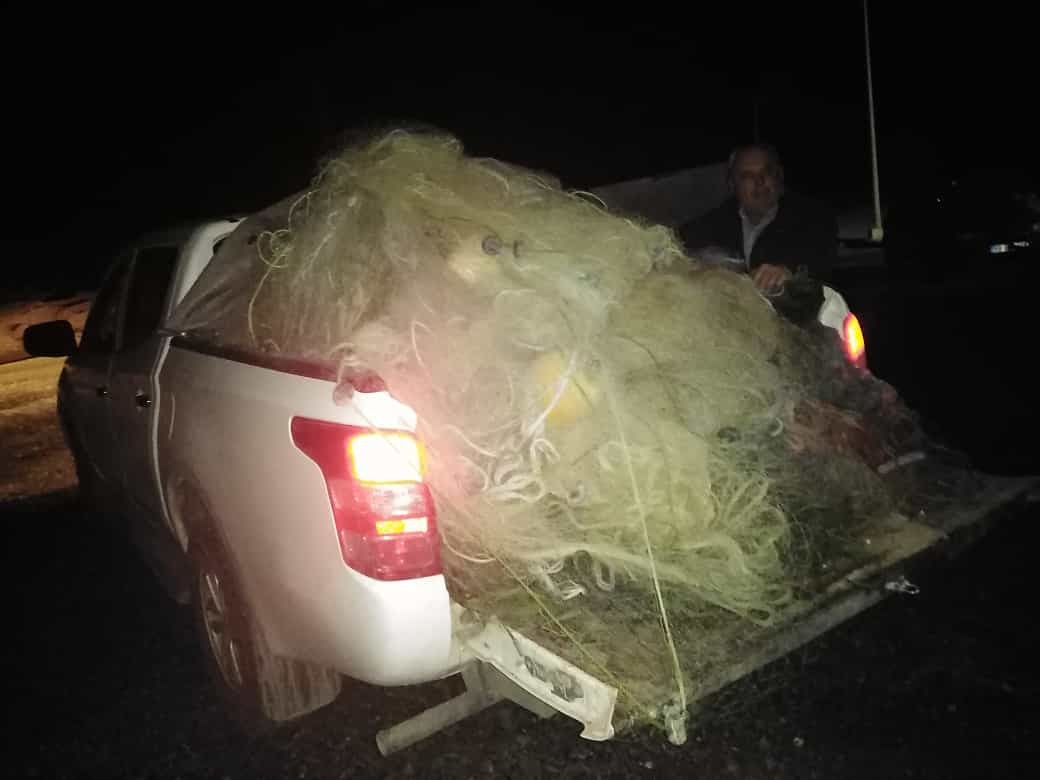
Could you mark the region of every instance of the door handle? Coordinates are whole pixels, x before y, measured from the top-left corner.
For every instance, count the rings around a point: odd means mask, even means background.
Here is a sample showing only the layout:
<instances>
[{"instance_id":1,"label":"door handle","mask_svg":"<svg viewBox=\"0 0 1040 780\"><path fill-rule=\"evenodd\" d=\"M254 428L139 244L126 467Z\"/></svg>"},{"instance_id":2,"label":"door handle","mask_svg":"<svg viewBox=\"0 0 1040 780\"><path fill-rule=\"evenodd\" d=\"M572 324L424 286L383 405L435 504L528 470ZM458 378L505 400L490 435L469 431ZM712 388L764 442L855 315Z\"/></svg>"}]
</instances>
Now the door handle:
<instances>
[{"instance_id":1,"label":"door handle","mask_svg":"<svg viewBox=\"0 0 1040 780\"><path fill-rule=\"evenodd\" d=\"M109 395L108 390L106 386L99 386L95 388L97 397L103 398L107 398Z\"/></svg>"},{"instance_id":2,"label":"door handle","mask_svg":"<svg viewBox=\"0 0 1040 780\"><path fill-rule=\"evenodd\" d=\"M152 405L152 401L149 395L139 391L135 396L135 402L138 407L143 408L150 408Z\"/></svg>"}]
</instances>

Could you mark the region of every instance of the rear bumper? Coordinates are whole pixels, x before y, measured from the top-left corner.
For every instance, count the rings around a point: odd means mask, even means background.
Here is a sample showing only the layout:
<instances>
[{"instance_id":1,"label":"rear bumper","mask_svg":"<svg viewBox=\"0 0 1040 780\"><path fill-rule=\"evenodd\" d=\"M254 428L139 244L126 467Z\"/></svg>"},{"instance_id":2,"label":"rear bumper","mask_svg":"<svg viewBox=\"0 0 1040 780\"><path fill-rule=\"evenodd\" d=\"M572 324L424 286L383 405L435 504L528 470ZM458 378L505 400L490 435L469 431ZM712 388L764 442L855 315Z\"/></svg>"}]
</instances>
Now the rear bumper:
<instances>
[{"instance_id":1,"label":"rear bumper","mask_svg":"<svg viewBox=\"0 0 1040 780\"><path fill-rule=\"evenodd\" d=\"M386 685L412 684L441 678L455 670L457 664L452 652L451 604L443 576L390 582L378 581L350 571L348 576L353 582L343 588L343 598L354 602L351 612L356 625L341 624L336 636L347 654L344 671L356 678L373 684Z\"/></svg>"},{"instance_id":2,"label":"rear bumper","mask_svg":"<svg viewBox=\"0 0 1040 780\"><path fill-rule=\"evenodd\" d=\"M422 683L442 678L458 670L458 660L452 645L451 604L443 576L397 581L377 581L344 567L334 580L311 592L285 592L288 602L275 606L268 603L269 634L274 651L281 655L327 666L353 679L380 686L395 686Z\"/></svg>"}]
</instances>

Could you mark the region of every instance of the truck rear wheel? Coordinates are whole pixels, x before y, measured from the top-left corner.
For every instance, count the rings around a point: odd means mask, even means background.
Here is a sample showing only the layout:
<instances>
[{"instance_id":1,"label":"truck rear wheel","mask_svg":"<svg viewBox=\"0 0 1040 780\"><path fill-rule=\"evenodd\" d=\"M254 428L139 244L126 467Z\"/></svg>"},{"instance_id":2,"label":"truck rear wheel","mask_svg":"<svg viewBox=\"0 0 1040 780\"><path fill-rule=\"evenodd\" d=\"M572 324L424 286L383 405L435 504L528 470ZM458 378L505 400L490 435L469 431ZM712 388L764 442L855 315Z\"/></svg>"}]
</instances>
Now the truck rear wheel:
<instances>
[{"instance_id":1,"label":"truck rear wheel","mask_svg":"<svg viewBox=\"0 0 1040 780\"><path fill-rule=\"evenodd\" d=\"M342 678L334 669L276 655L267 643L245 596L231 555L198 494L185 483L176 483L171 492L175 499L172 504L187 537L188 553L194 567L191 604L196 631L211 679L218 690L233 720L249 735L267 733L283 722L299 717L331 703L341 691Z\"/></svg>"},{"instance_id":2,"label":"truck rear wheel","mask_svg":"<svg viewBox=\"0 0 1040 780\"><path fill-rule=\"evenodd\" d=\"M197 632L209 674L235 723L250 735L270 730L275 724L264 714L257 654L257 639L252 617L244 600L228 555L213 531L206 529L198 532L192 540L191 555L195 565L195 572L192 604Z\"/></svg>"}]
</instances>

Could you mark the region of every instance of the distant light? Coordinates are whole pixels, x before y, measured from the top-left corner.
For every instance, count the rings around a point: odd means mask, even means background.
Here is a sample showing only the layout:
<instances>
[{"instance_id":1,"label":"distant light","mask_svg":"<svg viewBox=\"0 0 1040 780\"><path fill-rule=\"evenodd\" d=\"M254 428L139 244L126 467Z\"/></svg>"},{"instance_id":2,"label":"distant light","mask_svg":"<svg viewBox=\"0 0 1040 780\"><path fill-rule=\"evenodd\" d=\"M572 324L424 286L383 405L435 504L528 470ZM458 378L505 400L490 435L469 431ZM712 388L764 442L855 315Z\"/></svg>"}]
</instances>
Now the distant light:
<instances>
[{"instance_id":1,"label":"distant light","mask_svg":"<svg viewBox=\"0 0 1040 780\"><path fill-rule=\"evenodd\" d=\"M1020 240L1014 242L1014 246L1020 248L1027 248L1030 246L1030 242L1027 240Z\"/></svg>"},{"instance_id":2,"label":"distant light","mask_svg":"<svg viewBox=\"0 0 1040 780\"><path fill-rule=\"evenodd\" d=\"M1010 252L1011 248L1009 244L1005 243L998 243L990 246L988 251L992 254L1001 254Z\"/></svg>"}]
</instances>

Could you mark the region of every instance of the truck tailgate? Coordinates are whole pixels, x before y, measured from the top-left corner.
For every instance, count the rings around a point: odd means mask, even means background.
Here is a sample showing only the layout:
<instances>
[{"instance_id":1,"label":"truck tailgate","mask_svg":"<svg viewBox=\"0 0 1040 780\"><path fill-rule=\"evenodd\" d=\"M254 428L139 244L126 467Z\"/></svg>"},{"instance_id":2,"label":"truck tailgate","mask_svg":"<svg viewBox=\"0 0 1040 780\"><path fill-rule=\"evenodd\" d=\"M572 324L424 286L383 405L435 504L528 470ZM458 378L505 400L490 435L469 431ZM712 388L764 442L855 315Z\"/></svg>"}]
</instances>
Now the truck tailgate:
<instances>
[{"instance_id":1,"label":"truck tailgate","mask_svg":"<svg viewBox=\"0 0 1040 780\"><path fill-rule=\"evenodd\" d=\"M831 576L817 583L812 597L786 612L777 624L749 635L745 625L734 631L720 630L709 640L713 650L704 659L681 658L691 681L684 704L676 701L673 690L659 689L655 694L658 713L671 741L679 745L686 740L687 713L691 705L805 644L893 594L916 592L907 575L933 553L956 554L981 537L1003 513L1038 497L1040 477L979 477L972 498L931 516L912 518L894 516L873 525L861 540L872 554L854 568L831 567ZM543 635L527 636L492 619L482 623L462 609L456 615L456 637L468 658L488 664L539 701L583 724L582 737L595 740L609 739L632 724L615 710L619 691L606 679L598 678L595 665L582 669L561 657Z\"/></svg>"}]
</instances>

